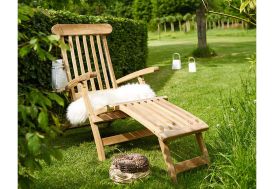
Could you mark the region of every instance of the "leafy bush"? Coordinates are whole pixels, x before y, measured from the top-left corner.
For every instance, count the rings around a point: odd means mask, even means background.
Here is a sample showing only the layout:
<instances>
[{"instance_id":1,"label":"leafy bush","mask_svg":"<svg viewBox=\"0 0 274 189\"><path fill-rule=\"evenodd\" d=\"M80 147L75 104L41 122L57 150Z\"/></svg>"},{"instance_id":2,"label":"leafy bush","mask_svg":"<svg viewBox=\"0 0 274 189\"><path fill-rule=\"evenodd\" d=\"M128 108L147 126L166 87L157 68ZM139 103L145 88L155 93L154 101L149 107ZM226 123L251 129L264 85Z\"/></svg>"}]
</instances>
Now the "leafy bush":
<instances>
[{"instance_id":1,"label":"leafy bush","mask_svg":"<svg viewBox=\"0 0 274 189\"><path fill-rule=\"evenodd\" d=\"M82 23L108 23L112 25L113 31L108 38L108 42L115 74L117 78L132 72L143 68L146 66L147 50L147 29L145 23L124 18L102 17L79 15L65 11L57 11L40 9L36 9L30 20L22 20L24 27L19 24L19 32L30 38L33 36L42 36L51 34L51 27L56 24L67 23L73 24ZM29 56L21 57L19 59L19 83L27 83L49 89L51 88L51 64L47 61L39 59L39 53L30 52ZM60 56L61 54L58 48L54 48L53 56ZM19 38L19 44L23 44L28 41L23 38ZM27 49L19 54L26 53ZM28 64L21 64L22 61ZM44 57L48 59L52 57Z\"/></svg>"},{"instance_id":2,"label":"leafy bush","mask_svg":"<svg viewBox=\"0 0 274 189\"><path fill-rule=\"evenodd\" d=\"M25 92L20 92L18 106L18 170L19 184L20 188L30 188L31 185L34 178L34 172L41 169L41 160L45 161L48 164L50 164L53 157L57 159L61 159L62 155L60 151L52 146L50 142L57 134L61 132L59 129L60 125L59 120L55 113L51 111L52 107L57 105L64 106L64 102L62 98L57 95L57 94L49 92L42 92L37 89L29 87L23 87Z\"/></svg>"},{"instance_id":3,"label":"leafy bush","mask_svg":"<svg viewBox=\"0 0 274 189\"><path fill-rule=\"evenodd\" d=\"M60 132L60 124L57 115L52 110L56 110L59 106L64 107L64 100L58 95L44 90L42 91L30 86L29 83L20 83L19 80L18 93L18 170L18 174L19 188L31 188L32 183L35 178L34 174L36 170L41 169L41 159L48 164L50 164L53 157L59 160L62 156L60 151L51 145L51 140ZM22 75L20 68L25 68L26 73L31 73L32 70L28 71L30 60L34 57L39 61L49 61L55 58L50 53L52 47L62 46L62 43L57 36L51 35L47 35L42 32L33 32L33 36L28 36L28 33L23 33L19 31L18 35L20 63L19 64L19 73ZM20 28L29 28L26 24L33 16L35 11L29 7L19 5L18 23Z\"/></svg>"}]
</instances>

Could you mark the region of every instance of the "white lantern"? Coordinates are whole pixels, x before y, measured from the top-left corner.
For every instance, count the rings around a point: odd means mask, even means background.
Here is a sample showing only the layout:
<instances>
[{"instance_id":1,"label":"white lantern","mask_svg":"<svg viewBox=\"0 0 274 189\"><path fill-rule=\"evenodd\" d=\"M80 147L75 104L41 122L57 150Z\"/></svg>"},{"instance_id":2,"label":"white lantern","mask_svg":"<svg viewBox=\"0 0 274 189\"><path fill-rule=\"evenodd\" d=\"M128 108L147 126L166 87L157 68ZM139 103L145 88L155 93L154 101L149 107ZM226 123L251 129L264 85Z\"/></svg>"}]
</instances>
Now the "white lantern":
<instances>
[{"instance_id":1,"label":"white lantern","mask_svg":"<svg viewBox=\"0 0 274 189\"><path fill-rule=\"evenodd\" d=\"M194 58L193 57L189 57L188 61L189 71L190 72L196 72L196 63Z\"/></svg>"},{"instance_id":2,"label":"white lantern","mask_svg":"<svg viewBox=\"0 0 274 189\"><path fill-rule=\"evenodd\" d=\"M64 69L64 65L62 59L56 59L58 60L52 61L52 88L57 91L63 91L68 82L66 72Z\"/></svg>"},{"instance_id":3,"label":"white lantern","mask_svg":"<svg viewBox=\"0 0 274 189\"><path fill-rule=\"evenodd\" d=\"M181 69L181 58L179 53L175 53L173 54L172 69L175 70ZM175 59L175 57L177 54L177 59Z\"/></svg>"}]
</instances>

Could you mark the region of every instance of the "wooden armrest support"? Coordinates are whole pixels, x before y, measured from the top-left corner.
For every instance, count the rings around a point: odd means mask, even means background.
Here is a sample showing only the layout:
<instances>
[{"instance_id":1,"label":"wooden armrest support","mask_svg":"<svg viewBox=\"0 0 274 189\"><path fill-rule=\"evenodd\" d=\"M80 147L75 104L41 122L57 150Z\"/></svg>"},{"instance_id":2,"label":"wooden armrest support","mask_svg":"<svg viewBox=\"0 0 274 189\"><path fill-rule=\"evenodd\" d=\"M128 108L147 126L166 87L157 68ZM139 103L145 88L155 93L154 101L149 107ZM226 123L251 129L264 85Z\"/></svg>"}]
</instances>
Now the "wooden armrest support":
<instances>
[{"instance_id":1,"label":"wooden armrest support","mask_svg":"<svg viewBox=\"0 0 274 189\"><path fill-rule=\"evenodd\" d=\"M79 83L83 81L85 81L91 78L93 78L97 76L96 72L88 72L86 73L85 73L74 79L69 82L66 87L66 90L69 90L74 87Z\"/></svg>"},{"instance_id":2,"label":"wooden armrest support","mask_svg":"<svg viewBox=\"0 0 274 189\"><path fill-rule=\"evenodd\" d=\"M121 84L122 83L133 79L147 74L153 73L159 70L159 67L151 67L147 68L134 72L123 77L116 80L117 85L118 84Z\"/></svg>"}]
</instances>

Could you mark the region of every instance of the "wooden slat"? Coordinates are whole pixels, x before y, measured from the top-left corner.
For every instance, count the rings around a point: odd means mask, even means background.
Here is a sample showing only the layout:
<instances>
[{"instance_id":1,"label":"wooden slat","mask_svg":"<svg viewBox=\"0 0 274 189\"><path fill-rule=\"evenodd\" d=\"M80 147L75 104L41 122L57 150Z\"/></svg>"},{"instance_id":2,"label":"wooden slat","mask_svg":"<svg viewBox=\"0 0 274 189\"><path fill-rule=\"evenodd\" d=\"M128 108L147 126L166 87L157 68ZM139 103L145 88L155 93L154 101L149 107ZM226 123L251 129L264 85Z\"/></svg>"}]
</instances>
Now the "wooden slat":
<instances>
[{"instance_id":1,"label":"wooden slat","mask_svg":"<svg viewBox=\"0 0 274 189\"><path fill-rule=\"evenodd\" d=\"M99 123L106 122L118 119L122 119L128 117L128 115L120 111L112 111L114 112L109 112L101 114L95 117L94 120L95 123Z\"/></svg>"},{"instance_id":2,"label":"wooden slat","mask_svg":"<svg viewBox=\"0 0 274 189\"><path fill-rule=\"evenodd\" d=\"M110 105L107 105L111 108L113 108L117 106L127 104L139 102L153 100L163 99L167 99L167 96L161 96L157 97L149 98L141 100L137 100L125 102L118 103L114 103Z\"/></svg>"},{"instance_id":3,"label":"wooden slat","mask_svg":"<svg viewBox=\"0 0 274 189\"><path fill-rule=\"evenodd\" d=\"M157 103L161 105L161 106L165 108L169 111L178 116L182 118L187 122L189 123L186 125L194 125L195 123L199 123L197 118L197 122L194 117L189 116L184 113L181 108L178 109L171 105L171 103L167 103L169 102L163 100L159 100Z\"/></svg>"},{"instance_id":4,"label":"wooden slat","mask_svg":"<svg viewBox=\"0 0 274 189\"><path fill-rule=\"evenodd\" d=\"M153 135L154 134L147 129L142 129L144 130L140 130L132 132L125 133L109 137L107 137L102 139L103 143L104 146L109 145L111 145L128 141L134 140L139 138L143 138L144 137Z\"/></svg>"},{"instance_id":5,"label":"wooden slat","mask_svg":"<svg viewBox=\"0 0 274 189\"><path fill-rule=\"evenodd\" d=\"M69 36L69 44L71 55L72 62L73 66L74 76L75 78L78 77L78 70L77 66L76 61L74 50L73 39L72 41L72 36Z\"/></svg>"},{"instance_id":6,"label":"wooden slat","mask_svg":"<svg viewBox=\"0 0 274 189\"><path fill-rule=\"evenodd\" d=\"M148 101L149 104L154 107L158 109L158 110L162 112L170 119L180 123L179 125L182 126L189 126L190 124L187 120L179 115L174 113L167 108L168 107L163 106L163 102L162 104L161 101L155 100L151 101Z\"/></svg>"},{"instance_id":7,"label":"wooden slat","mask_svg":"<svg viewBox=\"0 0 274 189\"><path fill-rule=\"evenodd\" d=\"M79 39L79 38L78 34L76 37L75 35L76 41L76 46L78 54L78 57L80 65L81 74L84 74L85 72L84 64L83 63L82 52ZM87 87L88 89L87 82L88 81L83 81L86 88Z\"/></svg>"},{"instance_id":8,"label":"wooden slat","mask_svg":"<svg viewBox=\"0 0 274 189\"><path fill-rule=\"evenodd\" d=\"M83 40L84 48L85 56L87 67L89 72L92 72L91 64L89 54L87 43L87 40L85 35L83 35ZM92 89L94 92L96 89L94 79L95 78L91 78L90 80Z\"/></svg>"},{"instance_id":9,"label":"wooden slat","mask_svg":"<svg viewBox=\"0 0 274 189\"><path fill-rule=\"evenodd\" d=\"M171 115L169 111L162 111L164 110L159 107L161 106L157 106L156 102L159 100L150 100L144 101L146 102L141 104L145 104L146 108L153 110L155 113L156 114L167 122L169 122L172 126L173 127L178 128L176 129L181 129L182 124L181 121L180 121L176 119L173 119L169 116Z\"/></svg>"},{"instance_id":10,"label":"wooden slat","mask_svg":"<svg viewBox=\"0 0 274 189\"><path fill-rule=\"evenodd\" d=\"M67 50L63 48L61 48L62 57L63 59L66 72L68 80L68 81L72 80L70 69L69 62L68 64ZM64 44L65 42L64 37L61 37L61 39L63 42Z\"/></svg>"},{"instance_id":11,"label":"wooden slat","mask_svg":"<svg viewBox=\"0 0 274 189\"><path fill-rule=\"evenodd\" d=\"M128 81L132 79L134 79L141 76L152 73L159 70L159 67L151 67L147 68L134 72L123 77L116 80L117 85L118 84Z\"/></svg>"},{"instance_id":12,"label":"wooden slat","mask_svg":"<svg viewBox=\"0 0 274 189\"><path fill-rule=\"evenodd\" d=\"M106 37L104 34L102 37L103 42L104 50L106 57L108 68L109 71L112 84L113 89L114 88L117 88L117 85L115 76L111 60L109 51Z\"/></svg>"},{"instance_id":13,"label":"wooden slat","mask_svg":"<svg viewBox=\"0 0 274 189\"><path fill-rule=\"evenodd\" d=\"M176 123L169 120L165 118L165 115L158 113L156 108L151 107L148 103L144 102L141 102L143 103L134 103L134 107L135 106L143 110L144 111L148 112L149 116L153 118L155 121L156 122L160 122L163 127L164 125L164 133L167 130L177 130L181 128L177 126L176 127Z\"/></svg>"},{"instance_id":14,"label":"wooden slat","mask_svg":"<svg viewBox=\"0 0 274 189\"><path fill-rule=\"evenodd\" d=\"M146 127L157 136L160 137L162 136L159 136L159 133L165 129L159 125L155 125L156 123L151 119L147 113L131 105L127 105L122 105L120 106L120 110L127 114L131 117L133 118L142 124Z\"/></svg>"},{"instance_id":15,"label":"wooden slat","mask_svg":"<svg viewBox=\"0 0 274 189\"><path fill-rule=\"evenodd\" d=\"M169 128L164 120L159 118L159 116L155 115L156 114L152 111L146 108L138 103L130 103L132 104L127 104L127 105L132 107L136 111L142 114L144 118L151 121L154 125L154 130L157 131L158 136L163 132Z\"/></svg>"},{"instance_id":16,"label":"wooden slat","mask_svg":"<svg viewBox=\"0 0 274 189\"><path fill-rule=\"evenodd\" d=\"M99 51L100 60L101 66L103 71L104 79L106 86L107 89L110 89L109 81L107 73L107 71L104 58L102 49L100 35L96 35L98 49Z\"/></svg>"},{"instance_id":17,"label":"wooden slat","mask_svg":"<svg viewBox=\"0 0 274 189\"><path fill-rule=\"evenodd\" d=\"M105 34L110 34L112 31L112 26L108 24L55 24L51 29L52 33L63 36L68 35L88 35Z\"/></svg>"},{"instance_id":18,"label":"wooden slat","mask_svg":"<svg viewBox=\"0 0 274 189\"><path fill-rule=\"evenodd\" d=\"M202 122L199 118L191 114L185 110L167 101L163 100L160 101L163 102L165 104L166 104L171 107L175 110L179 112L183 112L184 115L194 122L198 123L201 122Z\"/></svg>"},{"instance_id":19,"label":"wooden slat","mask_svg":"<svg viewBox=\"0 0 274 189\"><path fill-rule=\"evenodd\" d=\"M100 91L101 90L103 89L102 81L100 73L99 64L98 66L98 61L96 53L94 40L92 35L90 35L90 41L92 52L94 64L97 75L97 79Z\"/></svg>"},{"instance_id":20,"label":"wooden slat","mask_svg":"<svg viewBox=\"0 0 274 189\"><path fill-rule=\"evenodd\" d=\"M197 127L199 128L187 127L184 129L174 131L176 130L167 130L164 132L160 133L160 136L162 140L167 141L165 140L170 140L176 138L189 135L194 134L198 132L202 132L208 129L209 128Z\"/></svg>"},{"instance_id":21,"label":"wooden slat","mask_svg":"<svg viewBox=\"0 0 274 189\"><path fill-rule=\"evenodd\" d=\"M72 80L72 76L71 75L69 63L67 55L67 50L62 48L61 49L62 57L63 59L66 72L66 74L69 82L70 81ZM73 88L71 91L72 99L75 100L76 98L75 92ZM65 40L63 36L62 35L61 39L65 44Z\"/></svg>"},{"instance_id":22,"label":"wooden slat","mask_svg":"<svg viewBox=\"0 0 274 189\"><path fill-rule=\"evenodd\" d=\"M207 161L201 157L199 157L201 156L197 157L187 160L177 163L175 165L176 174L182 172L195 168L202 165L207 164Z\"/></svg>"}]
</instances>

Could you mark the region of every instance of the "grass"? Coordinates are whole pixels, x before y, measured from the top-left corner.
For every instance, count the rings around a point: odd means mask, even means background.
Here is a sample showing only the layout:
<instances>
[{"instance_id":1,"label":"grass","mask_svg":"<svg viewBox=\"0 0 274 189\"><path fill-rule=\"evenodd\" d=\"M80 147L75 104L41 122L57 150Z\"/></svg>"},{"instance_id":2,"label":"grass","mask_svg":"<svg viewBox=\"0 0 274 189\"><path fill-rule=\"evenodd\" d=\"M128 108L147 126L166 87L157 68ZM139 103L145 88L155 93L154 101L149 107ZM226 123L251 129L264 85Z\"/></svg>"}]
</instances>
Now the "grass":
<instances>
[{"instance_id":1,"label":"grass","mask_svg":"<svg viewBox=\"0 0 274 189\"><path fill-rule=\"evenodd\" d=\"M254 151L255 147L254 140L254 115L245 112L255 111L244 107L247 98L256 98L250 97L243 86L255 85L255 73L249 71L250 64L245 59L255 52L256 31L230 30L216 30L208 32L208 41L211 47L217 52L218 56L212 58L196 59L197 67L197 73L188 73L187 68L187 58L196 46L196 33L184 34L179 32L162 34L161 40L157 40L157 34L149 33L149 44L148 66L160 66L160 71L145 78L158 95L167 95L171 102L191 112L206 122L210 128L205 134L206 144L208 148L212 163L210 167L203 166L178 175L178 186L172 183L166 171L166 167L156 137L150 137L112 146L106 147L107 160L103 162L98 162L94 142L89 128L74 129L66 132L54 141L55 145L63 151L63 160L53 162L51 166L44 165L42 171L36 173L37 180L33 188L166 188L255 188L255 161ZM127 185L116 185L109 178L108 172L112 157L121 153L140 153L148 157L151 167L151 173L149 177ZM179 161L199 154L198 147L193 136L178 138L169 144L175 161ZM103 137L110 135L137 129L143 127L132 119L114 121L111 127L105 127L101 129ZM172 53L177 52L182 53L182 70L175 71L171 70ZM242 106L233 116L229 111L233 104L235 109ZM242 84L241 78L249 78L251 84L247 85ZM252 142L247 138L240 140L246 134L252 138ZM233 119L233 129L228 129L227 125L231 124ZM253 128L244 129L253 122ZM246 119L250 121L242 121Z\"/></svg>"}]
</instances>

